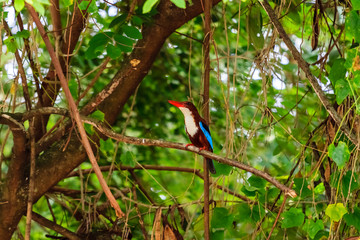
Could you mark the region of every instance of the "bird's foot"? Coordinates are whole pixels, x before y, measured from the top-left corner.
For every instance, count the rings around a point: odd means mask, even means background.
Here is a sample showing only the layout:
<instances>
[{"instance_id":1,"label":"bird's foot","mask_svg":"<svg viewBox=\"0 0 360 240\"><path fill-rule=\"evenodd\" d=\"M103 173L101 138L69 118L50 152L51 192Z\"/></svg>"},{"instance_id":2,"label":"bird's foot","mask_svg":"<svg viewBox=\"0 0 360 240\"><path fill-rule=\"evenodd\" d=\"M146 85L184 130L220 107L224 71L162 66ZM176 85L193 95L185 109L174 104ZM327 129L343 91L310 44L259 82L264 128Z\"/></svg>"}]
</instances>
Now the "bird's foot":
<instances>
[{"instance_id":1,"label":"bird's foot","mask_svg":"<svg viewBox=\"0 0 360 240\"><path fill-rule=\"evenodd\" d=\"M193 146L193 144L186 144L185 148L187 148L189 146Z\"/></svg>"},{"instance_id":2,"label":"bird's foot","mask_svg":"<svg viewBox=\"0 0 360 240\"><path fill-rule=\"evenodd\" d=\"M206 150L206 147L201 147L199 148L201 152L201 150Z\"/></svg>"}]
</instances>

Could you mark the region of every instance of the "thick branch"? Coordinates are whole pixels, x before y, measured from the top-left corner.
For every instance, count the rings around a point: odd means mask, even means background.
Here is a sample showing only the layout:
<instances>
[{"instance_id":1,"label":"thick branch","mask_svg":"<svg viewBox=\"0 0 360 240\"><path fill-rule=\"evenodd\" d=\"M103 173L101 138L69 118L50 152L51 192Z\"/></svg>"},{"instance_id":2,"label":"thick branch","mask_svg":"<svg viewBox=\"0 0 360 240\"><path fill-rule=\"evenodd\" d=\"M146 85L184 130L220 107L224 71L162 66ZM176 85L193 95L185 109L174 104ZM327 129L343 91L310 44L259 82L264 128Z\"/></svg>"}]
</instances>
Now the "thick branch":
<instances>
[{"instance_id":1,"label":"thick branch","mask_svg":"<svg viewBox=\"0 0 360 240\"><path fill-rule=\"evenodd\" d=\"M323 105L329 114L344 133L355 145L358 145L358 141L356 136L352 133L346 125L342 124L342 119L326 96L314 75L312 74L308 64L303 58L292 42L282 26L278 18L273 10L269 4L267 0L259 1L267 13L271 21L281 37L289 49L297 63L299 67L303 70L307 77L315 92Z\"/></svg>"},{"instance_id":2,"label":"thick branch","mask_svg":"<svg viewBox=\"0 0 360 240\"><path fill-rule=\"evenodd\" d=\"M0 224L0 234L2 238L7 239L7 233L14 231L16 226L7 226L3 223L12 223L14 219L18 219L21 215L15 211L18 207L18 193L25 187L21 188L23 181L24 171L24 166L27 161L27 157L26 144L27 142L26 131L23 125L9 115L8 114L0 113L0 124L4 124L8 125L13 135L13 152L12 156L4 184L0 184L0 202L4 203L0 205L0 218L2 223Z\"/></svg>"}]
</instances>

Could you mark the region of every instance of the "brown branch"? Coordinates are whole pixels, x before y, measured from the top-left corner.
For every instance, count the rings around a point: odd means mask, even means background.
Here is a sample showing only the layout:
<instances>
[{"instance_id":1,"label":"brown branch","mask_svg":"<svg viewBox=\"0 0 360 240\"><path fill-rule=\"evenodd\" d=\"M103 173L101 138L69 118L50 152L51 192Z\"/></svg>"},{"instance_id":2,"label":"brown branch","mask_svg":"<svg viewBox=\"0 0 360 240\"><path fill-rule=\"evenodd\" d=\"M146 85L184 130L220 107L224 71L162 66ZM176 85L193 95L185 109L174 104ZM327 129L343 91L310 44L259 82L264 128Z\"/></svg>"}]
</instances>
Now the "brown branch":
<instances>
[{"instance_id":1,"label":"brown branch","mask_svg":"<svg viewBox=\"0 0 360 240\"><path fill-rule=\"evenodd\" d=\"M141 170L145 169L148 170L167 171L186 172L191 173L195 173L195 174L201 170L191 168L177 167L169 166L149 165L140 165L132 167L128 166L119 166L118 169L121 170ZM80 176L78 170L70 173L67 177L67 178ZM93 173L93 169L82 169L82 174L88 174ZM100 167L101 171L109 171L111 168L111 166L102 166Z\"/></svg>"},{"instance_id":2,"label":"brown branch","mask_svg":"<svg viewBox=\"0 0 360 240\"><path fill-rule=\"evenodd\" d=\"M81 240L82 238L74 233L63 227L53 222L34 212L32 212L32 216L33 216L32 220L36 221L36 222L45 227L53 230L71 240Z\"/></svg>"},{"instance_id":3,"label":"brown branch","mask_svg":"<svg viewBox=\"0 0 360 240\"><path fill-rule=\"evenodd\" d=\"M203 156L220 162L228 165L233 166L254 174L263 178L277 187L281 190L293 197L296 196L295 191L287 187L280 183L268 174L267 173L242 163L233 160L228 158L225 158L208 151L202 150L196 147L192 146L184 147L187 145L183 144L177 143L160 140L152 139L141 138L131 137L116 133L109 129L101 123L94 120L90 118L82 116L82 121L91 125L97 128L100 132L106 136L118 141L136 145L149 146L156 146L166 148L171 148L193 152ZM66 109L47 107L49 108L38 109L29 111L29 113L24 114L23 119L27 119L25 116L31 116L37 113L44 114L54 113L64 115L68 114ZM194 169L184 168L155 166L145 165L148 169L160 170L160 169L172 171L194 172ZM68 177L77 176L76 172L72 172ZM119 168L124 170L128 170L129 168L123 166ZM0 124L1 122L1 116L6 114L0 114ZM100 167L100 171L107 168ZM141 167L138 167L139 170ZM86 174L86 170L84 170Z\"/></svg>"},{"instance_id":4,"label":"brown branch","mask_svg":"<svg viewBox=\"0 0 360 240\"><path fill-rule=\"evenodd\" d=\"M69 88L60 63L50 42L46 32L36 12L32 6L26 3L26 8L27 8L35 23L44 41L47 49L54 65L62 87L69 105L70 111L72 117L75 121L80 135L82 144L84 147L98 179L100 184L103 189L105 194L111 203L115 211L117 216L120 218L125 216L116 200L112 194L105 180L102 175L93 152L89 141L80 117L78 110L70 92Z\"/></svg>"},{"instance_id":5,"label":"brown branch","mask_svg":"<svg viewBox=\"0 0 360 240\"><path fill-rule=\"evenodd\" d=\"M200 0L204 8L205 21L204 32L205 37L204 42L204 59L203 57L204 65L204 77L203 82L204 86L203 93L203 116L205 120L208 124L210 123L209 104L209 93L210 71L210 51L211 29L211 14L210 16L212 4L211 0ZM210 222L209 211L210 213L209 206L209 181L210 183L209 176L209 164L208 160L204 156L203 160L204 172L204 229L204 240L210 240Z\"/></svg>"},{"instance_id":6,"label":"brown branch","mask_svg":"<svg viewBox=\"0 0 360 240\"><path fill-rule=\"evenodd\" d=\"M138 214L140 226L145 240L148 240L148 235L145 227L144 222L142 218L141 213L139 209L138 204L136 204L137 200L137 195L135 186L134 185L133 192L134 199L135 201L134 206L136 210L137 216ZM132 173L134 172L129 172Z\"/></svg>"},{"instance_id":7,"label":"brown branch","mask_svg":"<svg viewBox=\"0 0 360 240\"><path fill-rule=\"evenodd\" d=\"M318 97L325 108L329 114L334 120L341 130L353 143L353 144L358 145L358 140L356 136L352 133L346 125L342 124L342 119L326 96L314 75L312 74L308 64L303 58L292 42L282 26L276 15L274 11L269 4L267 0L262 0L260 2L280 36L289 49L298 65L304 72L306 76Z\"/></svg>"},{"instance_id":8,"label":"brown branch","mask_svg":"<svg viewBox=\"0 0 360 240\"><path fill-rule=\"evenodd\" d=\"M274 229L275 229L276 225L283 210L288 196L286 195L284 195L284 198L278 213L273 225L269 234L267 240L270 240L270 238ZM290 185L290 189L292 187L293 183L291 183Z\"/></svg>"},{"instance_id":9,"label":"brown branch","mask_svg":"<svg viewBox=\"0 0 360 240\"><path fill-rule=\"evenodd\" d=\"M35 174L35 166L36 168L35 162L36 158L35 141L35 137L34 120L33 118L30 122L29 133L30 131L30 167L29 182L28 195L27 204L26 227L25 236L25 240L30 240L31 226L32 212L32 208L34 199L35 179L34 180Z\"/></svg>"},{"instance_id":10,"label":"brown branch","mask_svg":"<svg viewBox=\"0 0 360 240\"><path fill-rule=\"evenodd\" d=\"M59 0L51 0L50 3L51 3L50 7L51 19L52 19L53 31L56 38L58 38L62 36L62 29L61 18L60 13Z\"/></svg>"},{"instance_id":11,"label":"brown branch","mask_svg":"<svg viewBox=\"0 0 360 240\"><path fill-rule=\"evenodd\" d=\"M11 223L19 217L16 211L18 203L18 191L21 191L22 181L23 176L25 171L24 166L26 164L28 155L26 149L27 138L26 135L26 131L23 125L7 114L0 113L0 124L4 124L8 125L12 133L13 137L13 152L11 160L9 165L7 174L5 178L5 182L2 184L0 184L0 194L1 198L0 211L0 218L2 222L0 225L0 235L5 239L9 239L11 238L6 236L8 232L12 232L16 229L16 225L8 226L5 224Z\"/></svg>"},{"instance_id":12,"label":"brown branch","mask_svg":"<svg viewBox=\"0 0 360 240\"><path fill-rule=\"evenodd\" d=\"M84 122L92 125L97 128L100 132L106 136L118 141L123 142L130 144L146 146L154 146L167 148L171 148L193 152L203 156L217 161L252 173L258 176L263 178L278 188L286 194L292 196L290 197L295 197L296 195L295 191L287 187L279 182L267 173L242 163L233 160L228 158L222 157L211 152L205 150L201 150L194 146L188 146L187 148L185 144L176 143L160 140L141 138L131 137L119 134L116 133L99 123L93 121L88 118L84 118Z\"/></svg>"},{"instance_id":13,"label":"brown branch","mask_svg":"<svg viewBox=\"0 0 360 240\"><path fill-rule=\"evenodd\" d=\"M78 42L80 35L84 28L88 14L82 11L74 4L75 9L73 10L71 18L72 20L67 27L62 29L56 29L59 34L65 29L64 38L58 37L55 40L57 53L59 53L58 60L60 62L61 68L63 73L68 72L68 67L65 61L65 57L62 57L62 53L71 53L75 48ZM49 70L45 78L46 80L50 80L52 82L43 82L41 91L47 93L42 95L42 99L37 103L36 108L44 107L53 106L60 89L60 85L56 76L57 69L55 69L53 59L50 65ZM36 140L39 140L45 133L46 129L42 129L42 126L46 126L48 120L48 116L44 116L40 119L35 117ZM69 62L71 57L70 54L67 54L67 62ZM56 20L57 16L51 16ZM59 23L55 23L57 26L57 28L59 27ZM54 12L55 15L59 14ZM58 9L53 9L58 11Z\"/></svg>"},{"instance_id":14,"label":"brown branch","mask_svg":"<svg viewBox=\"0 0 360 240\"><path fill-rule=\"evenodd\" d=\"M201 174L199 169L188 168L180 167L167 166L151 165L140 165L132 167L128 166L119 166L118 169L121 170L142 170L146 169L147 170L168 171L185 172L194 174L200 178L203 179L203 175ZM220 190L222 190L225 192L251 204L256 204L256 202L255 202L243 195L236 193L228 188L222 186L210 181L210 185L213 185ZM72 177L79 176L79 171L73 171L66 177ZM93 173L93 169L82 169L82 174L89 174ZM102 166L100 167L101 171L109 171L111 168L110 164L109 166Z\"/></svg>"}]
</instances>

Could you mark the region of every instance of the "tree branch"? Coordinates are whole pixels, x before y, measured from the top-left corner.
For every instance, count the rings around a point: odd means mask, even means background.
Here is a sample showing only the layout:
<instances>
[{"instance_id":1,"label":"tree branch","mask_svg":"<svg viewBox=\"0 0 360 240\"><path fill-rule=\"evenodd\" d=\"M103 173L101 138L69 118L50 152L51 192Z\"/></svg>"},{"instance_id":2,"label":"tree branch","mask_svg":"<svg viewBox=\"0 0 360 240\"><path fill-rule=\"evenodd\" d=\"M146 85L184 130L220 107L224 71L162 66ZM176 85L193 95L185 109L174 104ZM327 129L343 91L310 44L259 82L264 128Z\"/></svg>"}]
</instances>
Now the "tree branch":
<instances>
[{"instance_id":1,"label":"tree branch","mask_svg":"<svg viewBox=\"0 0 360 240\"><path fill-rule=\"evenodd\" d=\"M95 127L103 134L108 137L118 141L123 142L130 144L146 146L154 146L167 148L171 148L193 152L198 154L204 157L212 159L217 161L252 173L258 176L263 178L278 188L286 194L292 197L297 196L295 191L287 187L279 182L267 173L242 163L235 161L231 159L222 157L211 152L205 150L201 150L194 146L188 146L187 148L185 144L176 143L160 140L141 138L131 137L119 134L116 133L99 123L89 119L90 118L83 118L83 122L90 124Z\"/></svg>"},{"instance_id":2,"label":"tree branch","mask_svg":"<svg viewBox=\"0 0 360 240\"><path fill-rule=\"evenodd\" d=\"M149 170L166 171L172 171L181 172L192 173L202 179L204 178L199 169L188 168L180 167L167 166L151 165L142 165L138 164L138 166L131 167L129 166L119 166L118 169L121 170L141 170L145 169ZM256 202L255 202L243 195L236 193L228 188L222 186L210 181L210 185L214 185L217 188L244 201L249 203L250 204L256 204ZM93 173L93 169L82 169L82 174L89 174ZM70 177L79 176L79 171L73 171L66 177ZM111 167L110 165L108 166L100 166L101 171L109 171Z\"/></svg>"},{"instance_id":3,"label":"tree branch","mask_svg":"<svg viewBox=\"0 0 360 240\"><path fill-rule=\"evenodd\" d=\"M102 124L88 117L82 116L82 121L91 125L95 127L103 134L108 137L118 141L123 142L130 144L146 146L154 146L166 148L171 148L193 152L205 157L210 158L217 161L252 173L258 176L263 178L290 196L295 198L296 194L295 191L289 188L282 184L265 172L259 170L247 165L231 159L222 157L211 152L205 150L201 150L194 146L188 146L187 148L185 144L171 142L160 140L141 138L131 137L116 133ZM43 114L55 113L67 115L67 110L65 109L48 107L48 108L33 110L28 113L22 118L26 120L25 116L29 117L33 115L37 112ZM72 173L67 177L74 176L74 173ZM1 120L1 114L0 116L0 122Z\"/></svg>"},{"instance_id":4,"label":"tree branch","mask_svg":"<svg viewBox=\"0 0 360 240\"><path fill-rule=\"evenodd\" d=\"M268 15L275 28L289 49L298 65L304 72L315 92L323 105L329 114L334 120L341 130L353 143L353 144L358 145L358 140L356 136L352 133L346 125L342 123L342 119L326 96L314 75L312 74L308 64L303 58L292 42L282 26L279 20L274 11L269 4L267 0L261 0L260 3Z\"/></svg>"},{"instance_id":5,"label":"tree branch","mask_svg":"<svg viewBox=\"0 0 360 240\"><path fill-rule=\"evenodd\" d=\"M32 219L41 225L48 228L53 230L57 232L62 235L71 240L79 240L83 239L79 237L79 236L65 228L53 222L34 212L32 212L33 219L32 217Z\"/></svg>"},{"instance_id":6,"label":"tree branch","mask_svg":"<svg viewBox=\"0 0 360 240\"><path fill-rule=\"evenodd\" d=\"M70 111L72 117L75 121L80 135L81 141L84 147L98 179L101 186L115 211L117 216L120 218L125 216L116 200L112 194L100 170L93 152L89 141L80 117L79 112L70 92L66 79L63 73L61 65L48 38L47 34L36 12L32 6L26 3L26 8L27 8L35 23L44 41L47 49L54 65L62 87L69 105Z\"/></svg>"}]
</instances>

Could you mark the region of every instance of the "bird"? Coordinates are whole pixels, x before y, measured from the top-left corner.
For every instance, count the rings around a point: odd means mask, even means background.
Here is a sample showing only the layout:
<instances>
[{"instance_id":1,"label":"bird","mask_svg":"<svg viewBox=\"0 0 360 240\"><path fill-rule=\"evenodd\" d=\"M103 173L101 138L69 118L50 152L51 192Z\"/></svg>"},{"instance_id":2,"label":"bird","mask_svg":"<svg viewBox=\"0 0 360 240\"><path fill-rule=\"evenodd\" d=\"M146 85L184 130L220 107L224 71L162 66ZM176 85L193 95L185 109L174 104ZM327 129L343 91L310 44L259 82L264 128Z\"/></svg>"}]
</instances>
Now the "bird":
<instances>
[{"instance_id":1,"label":"bird","mask_svg":"<svg viewBox=\"0 0 360 240\"><path fill-rule=\"evenodd\" d=\"M205 121L200 115L194 104L188 101L178 102L179 101L168 100L168 102L178 108L184 114L185 128L186 132L192 144L187 144L186 147L193 145L197 147L201 150L205 150L213 152L213 144L211 134L208 126ZM215 167L212 160L206 157L208 164L209 170L212 174L216 174Z\"/></svg>"}]
</instances>

